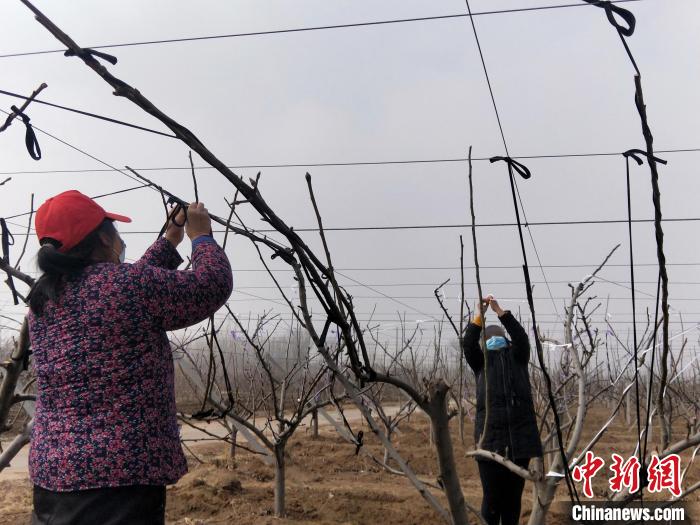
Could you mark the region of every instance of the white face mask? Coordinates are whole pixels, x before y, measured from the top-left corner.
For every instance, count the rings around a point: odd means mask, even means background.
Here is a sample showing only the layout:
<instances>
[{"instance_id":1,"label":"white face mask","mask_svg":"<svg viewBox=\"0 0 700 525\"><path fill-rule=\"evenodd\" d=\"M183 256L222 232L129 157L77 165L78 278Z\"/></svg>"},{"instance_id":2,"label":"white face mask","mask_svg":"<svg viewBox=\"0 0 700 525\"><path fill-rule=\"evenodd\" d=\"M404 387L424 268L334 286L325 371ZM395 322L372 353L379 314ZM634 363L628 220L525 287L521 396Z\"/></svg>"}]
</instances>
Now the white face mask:
<instances>
[{"instance_id":1,"label":"white face mask","mask_svg":"<svg viewBox=\"0 0 700 525\"><path fill-rule=\"evenodd\" d=\"M126 243L122 240L121 241L122 247L121 251L118 255L117 253L119 259L119 263L122 264L125 262L126 247ZM116 255L117 251L113 250Z\"/></svg>"}]
</instances>

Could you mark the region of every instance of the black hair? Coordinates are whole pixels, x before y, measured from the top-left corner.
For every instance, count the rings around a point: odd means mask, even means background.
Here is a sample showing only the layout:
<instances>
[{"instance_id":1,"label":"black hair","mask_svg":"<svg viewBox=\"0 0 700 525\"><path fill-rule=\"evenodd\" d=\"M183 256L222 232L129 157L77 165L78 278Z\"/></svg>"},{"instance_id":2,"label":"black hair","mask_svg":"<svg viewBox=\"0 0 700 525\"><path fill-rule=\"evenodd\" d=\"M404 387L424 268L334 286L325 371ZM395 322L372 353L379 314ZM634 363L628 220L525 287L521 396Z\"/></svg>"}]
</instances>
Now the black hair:
<instances>
[{"instance_id":1,"label":"black hair","mask_svg":"<svg viewBox=\"0 0 700 525\"><path fill-rule=\"evenodd\" d=\"M36 315L41 315L48 300L56 300L65 278L80 274L84 269L95 262L94 255L102 249L103 245L100 234L107 234L111 239L118 233L111 219L105 219L99 226L85 237L81 242L64 254L58 251L61 245L60 241L50 238L40 239L41 246L37 255L37 263L39 268L43 273L35 283L28 297L31 310Z\"/></svg>"},{"instance_id":2,"label":"black hair","mask_svg":"<svg viewBox=\"0 0 700 525\"><path fill-rule=\"evenodd\" d=\"M495 325L491 324L493 325L488 325L485 329L485 334L486 340L493 336L499 336L506 337L505 330L499 325Z\"/></svg>"}]
</instances>

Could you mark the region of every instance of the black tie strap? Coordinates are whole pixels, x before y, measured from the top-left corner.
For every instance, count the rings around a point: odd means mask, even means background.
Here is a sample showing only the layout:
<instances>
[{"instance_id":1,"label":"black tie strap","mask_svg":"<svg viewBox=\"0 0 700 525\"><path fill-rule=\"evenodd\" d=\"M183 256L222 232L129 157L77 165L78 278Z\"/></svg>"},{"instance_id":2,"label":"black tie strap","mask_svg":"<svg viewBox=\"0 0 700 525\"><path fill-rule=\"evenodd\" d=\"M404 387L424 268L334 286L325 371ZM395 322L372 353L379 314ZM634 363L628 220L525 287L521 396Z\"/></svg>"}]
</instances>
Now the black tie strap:
<instances>
[{"instance_id":1,"label":"black tie strap","mask_svg":"<svg viewBox=\"0 0 700 525\"><path fill-rule=\"evenodd\" d=\"M499 161L503 161L507 163L509 167L516 171L522 178L527 179L531 178L531 172L527 167L510 157L496 156L489 159L490 162L493 163Z\"/></svg>"},{"instance_id":2,"label":"black tie strap","mask_svg":"<svg viewBox=\"0 0 700 525\"><path fill-rule=\"evenodd\" d=\"M180 227L184 227L187 220L187 214L188 204L174 196L170 195L166 202L166 205L175 205L169 214L165 224L164 224L159 233L158 238L164 235L170 222L172 222L175 226ZM177 223L176 218L180 211L183 211L185 215L185 218L182 223Z\"/></svg>"},{"instance_id":3,"label":"black tie strap","mask_svg":"<svg viewBox=\"0 0 700 525\"><path fill-rule=\"evenodd\" d=\"M30 118L18 108L14 105L10 107L15 114L21 118L26 127L25 140L25 145L30 156L35 160L41 160L41 150L34 130L30 122Z\"/></svg>"},{"instance_id":4,"label":"black tie strap","mask_svg":"<svg viewBox=\"0 0 700 525\"><path fill-rule=\"evenodd\" d=\"M4 218L0 218L0 226L2 242L2 258L5 263L9 264L9 247L13 245L15 240L14 237L8 228L6 222Z\"/></svg>"},{"instance_id":5,"label":"black tie strap","mask_svg":"<svg viewBox=\"0 0 700 525\"><path fill-rule=\"evenodd\" d=\"M649 161L666 165L667 161L650 154L646 151L639 149L631 149L622 153L626 162L626 174L628 221L629 254L630 262L630 285L632 305L634 353L635 372L634 377L637 422L637 433L640 437L638 443L639 462L642 467L641 471L645 473L646 439L643 448L641 441L642 434L646 435L648 431L648 422L643 433L640 416L639 371L638 342L637 337L635 283L633 249L631 200L630 169L629 159L631 158L639 165L643 164L642 157L645 157L650 165ZM642 476L641 487L648 486L648 479ZM658 298L659 290L657 285L657 298L656 302L658 315ZM659 272L659 286L661 282L661 272ZM653 349L651 362L654 363ZM655 319L654 326L659 327ZM653 338L656 340L656 333ZM651 392L651 386L648 391Z\"/></svg>"},{"instance_id":6,"label":"black tie strap","mask_svg":"<svg viewBox=\"0 0 700 525\"><path fill-rule=\"evenodd\" d=\"M632 158L637 164L638 165L642 165L643 163L642 159L636 154L641 150L631 149L622 154L625 158L626 159Z\"/></svg>"},{"instance_id":7,"label":"black tie strap","mask_svg":"<svg viewBox=\"0 0 700 525\"><path fill-rule=\"evenodd\" d=\"M623 153L624 158L633 158L638 165L641 165L643 162L639 155L646 157L648 161L650 156L646 151L639 149L630 149ZM665 165L667 164L667 161L660 158L652 155L651 158L656 162Z\"/></svg>"},{"instance_id":8,"label":"black tie strap","mask_svg":"<svg viewBox=\"0 0 700 525\"><path fill-rule=\"evenodd\" d=\"M87 48L81 48L80 52L76 53L71 49L65 51L63 56L75 56L77 55L83 58L87 55L100 58L112 64L113 65L117 65L118 60L115 56L111 55L91 49Z\"/></svg>"},{"instance_id":9,"label":"black tie strap","mask_svg":"<svg viewBox=\"0 0 700 525\"><path fill-rule=\"evenodd\" d=\"M599 7L605 10L608 20L616 29L619 33L627 37L631 36L634 32L636 24L635 16L628 10L611 3L610 1L594 0L584 0L590 4ZM623 19L626 24L626 26L619 23L615 16L616 15Z\"/></svg>"},{"instance_id":10,"label":"black tie strap","mask_svg":"<svg viewBox=\"0 0 700 525\"><path fill-rule=\"evenodd\" d=\"M2 249L2 257L3 263L9 267L10 266L9 249L14 243L14 237L8 228L4 218L0 218L1 241ZM16 290L12 276L8 269L7 274L8 278L6 282L12 293L14 305L19 305L18 297L18 293Z\"/></svg>"},{"instance_id":11,"label":"black tie strap","mask_svg":"<svg viewBox=\"0 0 700 525\"><path fill-rule=\"evenodd\" d=\"M171 215L171 220L174 225L178 227L184 227L187 221L187 213L188 205L185 203L176 202L176 200L172 196L167 200L168 204L175 204L175 207ZM183 211L185 218L182 223L177 223L176 218L180 211Z\"/></svg>"},{"instance_id":12,"label":"black tie strap","mask_svg":"<svg viewBox=\"0 0 700 525\"><path fill-rule=\"evenodd\" d=\"M630 37L634 32L636 21L634 15L628 10L615 5L609 1L591 0L584 0L592 5L603 8L609 21L616 30L628 56L637 74L641 76L639 68L624 37ZM627 26L621 25L615 17L616 14L626 22Z\"/></svg>"}]
</instances>

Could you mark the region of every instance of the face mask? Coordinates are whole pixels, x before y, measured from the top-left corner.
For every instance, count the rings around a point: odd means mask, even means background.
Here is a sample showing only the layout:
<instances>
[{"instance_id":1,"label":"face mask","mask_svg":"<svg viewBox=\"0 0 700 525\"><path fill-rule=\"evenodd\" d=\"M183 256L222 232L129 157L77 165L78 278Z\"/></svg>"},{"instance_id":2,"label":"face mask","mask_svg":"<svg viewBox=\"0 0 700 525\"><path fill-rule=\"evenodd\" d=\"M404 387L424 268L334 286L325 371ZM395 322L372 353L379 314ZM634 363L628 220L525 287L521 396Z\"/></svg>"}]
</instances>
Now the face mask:
<instances>
[{"instance_id":1,"label":"face mask","mask_svg":"<svg viewBox=\"0 0 700 525\"><path fill-rule=\"evenodd\" d=\"M125 262L126 244L122 239L121 241L122 247L121 251L118 255L119 261L121 265ZM113 249L114 253L116 253L115 249L114 251Z\"/></svg>"},{"instance_id":2,"label":"face mask","mask_svg":"<svg viewBox=\"0 0 700 525\"><path fill-rule=\"evenodd\" d=\"M498 350L506 347L508 343L504 337L500 336L493 336L486 341L486 346L488 350Z\"/></svg>"}]
</instances>

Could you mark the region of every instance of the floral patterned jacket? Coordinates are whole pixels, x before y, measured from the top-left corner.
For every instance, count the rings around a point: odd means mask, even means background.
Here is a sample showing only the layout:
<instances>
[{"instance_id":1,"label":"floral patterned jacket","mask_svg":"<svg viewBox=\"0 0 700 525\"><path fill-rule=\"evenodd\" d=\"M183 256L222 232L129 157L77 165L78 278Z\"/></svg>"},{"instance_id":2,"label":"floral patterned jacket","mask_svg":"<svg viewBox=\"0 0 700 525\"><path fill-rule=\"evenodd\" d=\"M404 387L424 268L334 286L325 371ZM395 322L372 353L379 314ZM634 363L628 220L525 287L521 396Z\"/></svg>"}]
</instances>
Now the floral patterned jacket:
<instances>
[{"instance_id":1,"label":"floral patterned jacket","mask_svg":"<svg viewBox=\"0 0 700 525\"><path fill-rule=\"evenodd\" d=\"M223 249L210 237L202 237L193 242L192 270L176 271L182 260L171 243L163 238L156 241L135 264L102 263L91 265L79 275L66 281L56 301L47 303L41 316L29 315L29 330L38 390L29 461L30 478L35 485L54 491L68 491L132 485L163 485L175 483L188 469L180 444L175 402L174 365L166 331L181 329L204 320L223 305L232 291L231 267Z\"/></svg>"}]
</instances>

